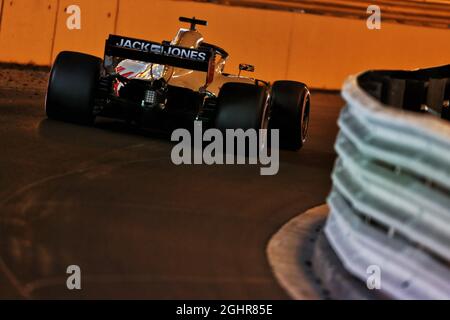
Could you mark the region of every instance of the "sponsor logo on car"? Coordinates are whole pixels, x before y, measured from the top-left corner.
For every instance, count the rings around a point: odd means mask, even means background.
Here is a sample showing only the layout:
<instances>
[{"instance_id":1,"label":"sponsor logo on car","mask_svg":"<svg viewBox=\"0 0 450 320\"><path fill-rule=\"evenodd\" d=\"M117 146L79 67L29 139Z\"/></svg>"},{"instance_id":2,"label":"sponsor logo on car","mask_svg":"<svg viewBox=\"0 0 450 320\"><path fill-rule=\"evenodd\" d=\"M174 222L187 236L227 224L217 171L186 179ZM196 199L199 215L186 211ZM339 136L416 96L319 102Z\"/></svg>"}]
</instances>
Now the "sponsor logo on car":
<instances>
[{"instance_id":1,"label":"sponsor logo on car","mask_svg":"<svg viewBox=\"0 0 450 320\"><path fill-rule=\"evenodd\" d=\"M116 46L119 47L137 50L145 52L150 52L155 54L159 54L167 56L182 58L199 61L206 61L207 57L207 53L193 49L176 47L177 46L167 46L149 42L137 40L125 39L121 38L120 41L116 43Z\"/></svg>"}]
</instances>

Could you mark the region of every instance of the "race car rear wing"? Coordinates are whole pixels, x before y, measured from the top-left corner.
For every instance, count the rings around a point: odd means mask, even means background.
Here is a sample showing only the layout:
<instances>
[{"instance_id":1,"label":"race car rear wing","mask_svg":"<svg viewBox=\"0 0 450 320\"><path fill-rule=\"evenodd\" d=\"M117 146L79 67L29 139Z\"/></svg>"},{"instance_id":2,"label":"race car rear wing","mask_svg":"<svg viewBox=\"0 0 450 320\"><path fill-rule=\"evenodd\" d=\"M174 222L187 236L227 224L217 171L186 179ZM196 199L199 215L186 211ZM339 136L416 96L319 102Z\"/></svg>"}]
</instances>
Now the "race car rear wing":
<instances>
[{"instance_id":1,"label":"race car rear wing","mask_svg":"<svg viewBox=\"0 0 450 320\"><path fill-rule=\"evenodd\" d=\"M110 35L106 41L105 52L105 56L109 56L135 60L172 66L192 70L207 72L210 74L211 68L214 68L214 55L212 50L204 49L194 49L136 39L114 35Z\"/></svg>"}]
</instances>

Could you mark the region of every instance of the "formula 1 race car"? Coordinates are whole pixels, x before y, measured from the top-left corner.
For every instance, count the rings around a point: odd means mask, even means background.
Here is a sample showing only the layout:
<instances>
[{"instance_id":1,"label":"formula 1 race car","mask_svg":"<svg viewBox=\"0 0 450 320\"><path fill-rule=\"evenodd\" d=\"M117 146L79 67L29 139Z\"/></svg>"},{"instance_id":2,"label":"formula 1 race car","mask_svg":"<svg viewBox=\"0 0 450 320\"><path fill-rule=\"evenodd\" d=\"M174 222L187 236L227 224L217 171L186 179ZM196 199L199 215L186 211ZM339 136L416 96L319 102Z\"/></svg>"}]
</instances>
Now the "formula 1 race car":
<instances>
[{"instance_id":1,"label":"formula 1 race car","mask_svg":"<svg viewBox=\"0 0 450 320\"><path fill-rule=\"evenodd\" d=\"M306 141L310 110L310 92L305 84L293 81L276 81L271 84L264 81L242 76L241 71L254 72L254 66L240 63L238 75L231 75L223 72L229 54L225 50L215 45L204 42L203 37L197 30L197 25L207 26L207 21L181 17L179 21L190 23L190 29L181 28L173 40L159 43L114 35L110 35L106 42L104 59L77 52L62 52L57 56L51 71L46 99L46 113L49 118L85 124L92 124L96 116L122 119L140 126L167 132L181 127L190 128L195 120L202 121L203 128L234 129L280 129L280 147L292 150L299 150Z\"/></svg>"}]
</instances>

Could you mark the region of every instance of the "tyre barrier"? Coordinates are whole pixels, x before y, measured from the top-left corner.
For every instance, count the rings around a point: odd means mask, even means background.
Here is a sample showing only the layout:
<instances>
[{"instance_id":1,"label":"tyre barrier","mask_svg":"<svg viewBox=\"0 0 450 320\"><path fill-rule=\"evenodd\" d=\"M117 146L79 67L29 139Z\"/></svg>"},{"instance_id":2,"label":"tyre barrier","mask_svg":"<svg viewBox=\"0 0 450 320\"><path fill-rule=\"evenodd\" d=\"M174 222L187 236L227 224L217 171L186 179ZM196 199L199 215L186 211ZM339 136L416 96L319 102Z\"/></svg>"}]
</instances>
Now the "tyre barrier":
<instances>
[{"instance_id":1,"label":"tyre barrier","mask_svg":"<svg viewBox=\"0 0 450 320\"><path fill-rule=\"evenodd\" d=\"M335 146L338 155L332 175L333 187L327 201L330 208L330 214L325 229L326 236L345 268L352 274L366 283L370 288L375 270L379 270L379 289L389 297L397 299L450 299L450 123L435 115L440 115L444 118L448 115L450 88L450 66L408 72L368 72L349 78L344 84L342 94L346 102L338 121L340 130Z\"/></svg>"}]
</instances>

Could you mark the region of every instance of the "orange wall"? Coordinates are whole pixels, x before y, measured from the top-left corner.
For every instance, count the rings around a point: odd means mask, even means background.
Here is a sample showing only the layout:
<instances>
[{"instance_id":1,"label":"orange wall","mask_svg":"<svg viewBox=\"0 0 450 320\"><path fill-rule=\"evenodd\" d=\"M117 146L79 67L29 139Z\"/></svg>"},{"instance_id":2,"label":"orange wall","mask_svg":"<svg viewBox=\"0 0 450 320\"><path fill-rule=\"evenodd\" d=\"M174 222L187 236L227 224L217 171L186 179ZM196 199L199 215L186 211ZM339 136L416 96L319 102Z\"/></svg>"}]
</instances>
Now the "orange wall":
<instances>
[{"instance_id":1,"label":"orange wall","mask_svg":"<svg viewBox=\"0 0 450 320\"><path fill-rule=\"evenodd\" d=\"M286 74L288 78L304 75L315 86L339 87L346 75L356 73L370 69L409 69L446 64L450 64L450 33L450 29L436 29L389 23L382 23L382 30L367 30L365 21L332 17L305 15L296 15L293 31L293 40L291 49L290 66Z\"/></svg>"},{"instance_id":2,"label":"orange wall","mask_svg":"<svg viewBox=\"0 0 450 320\"><path fill-rule=\"evenodd\" d=\"M109 34L114 32L117 10L117 0L60 0L60 9L58 13L56 33L54 48L52 54L53 60L59 52L64 50L81 51L87 53L101 56L105 44L105 40ZM81 9L81 30L69 30L66 25L68 15L65 9L70 5L78 5Z\"/></svg>"},{"instance_id":3,"label":"orange wall","mask_svg":"<svg viewBox=\"0 0 450 320\"><path fill-rule=\"evenodd\" d=\"M57 4L58 0L6 0L3 7L2 18L2 23L0 31L0 61L25 63L48 64L50 60L56 19Z\"/></svg>"},{"instance_id":4,"label":"orange wall","mask_svg":"<svg viewBox=\"0 0 450 320\"><path fill-rule=\"evenodd\" d=\"M0 0L0 20L1 22L2 11L3 7L2 9L3 4L3 0ZM0 25L0 31L1 29L1 23Z\"/></svg>"},{"instance_id":5,"label":"orange wall","mask_svg":"<svg viewBox=\"0 0 450 320\"><path fill-rule=\"evenodd\" d=\"M311 87L334 89L339 88L347 75L371 68L413 68L450 63L450 29L435 29L387 23L382 23L382 30L367 30L365 21L350 19L247 8L231 7L200 3L163 0L6 0L0 32L0 61L25 63L50 64L60 50L77 50L101 56L105 39L110 32L157 41L172 39L179 25L177 19L179 15L202 17L209 21L209 27L199 27L208 42L215 43L227 49L231 55L226 71L235 72L239 62L256 64L256 77L269 80L284 79L293 79L307 82ZM67 30L66 25L67 14L64 9L70 4L80 5L82 12L81 30Z\"/></svg>"}]
</instances>

